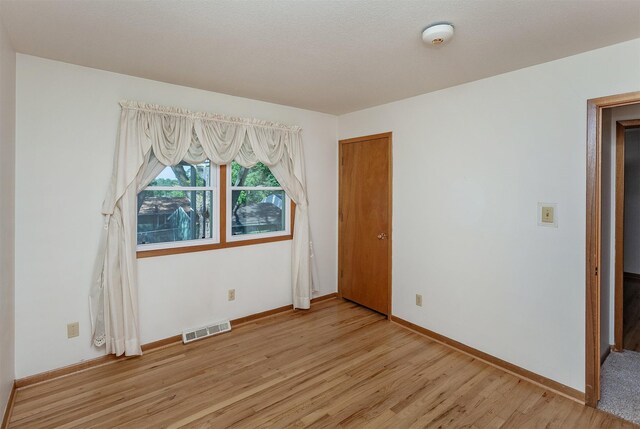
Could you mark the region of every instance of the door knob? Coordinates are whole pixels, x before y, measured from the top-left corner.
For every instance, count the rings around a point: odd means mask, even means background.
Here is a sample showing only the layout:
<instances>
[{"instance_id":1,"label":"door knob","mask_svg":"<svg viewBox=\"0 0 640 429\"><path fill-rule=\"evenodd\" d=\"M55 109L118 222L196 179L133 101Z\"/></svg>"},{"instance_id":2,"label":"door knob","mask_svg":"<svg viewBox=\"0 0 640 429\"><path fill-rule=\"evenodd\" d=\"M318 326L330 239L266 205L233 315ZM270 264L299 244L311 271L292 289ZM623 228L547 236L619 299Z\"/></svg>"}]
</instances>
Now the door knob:
<instances>
[{"instance_id":1,"label":"door knob","mask_svg":"<svg viewBox=\"0 0 640 429\"><path fill-rule=\"evenodd\" d=\"M377 235L377 237L379 240L383 240L387 238L387 237L386 233L382 232Z\"/></svg>"}]
</instances>

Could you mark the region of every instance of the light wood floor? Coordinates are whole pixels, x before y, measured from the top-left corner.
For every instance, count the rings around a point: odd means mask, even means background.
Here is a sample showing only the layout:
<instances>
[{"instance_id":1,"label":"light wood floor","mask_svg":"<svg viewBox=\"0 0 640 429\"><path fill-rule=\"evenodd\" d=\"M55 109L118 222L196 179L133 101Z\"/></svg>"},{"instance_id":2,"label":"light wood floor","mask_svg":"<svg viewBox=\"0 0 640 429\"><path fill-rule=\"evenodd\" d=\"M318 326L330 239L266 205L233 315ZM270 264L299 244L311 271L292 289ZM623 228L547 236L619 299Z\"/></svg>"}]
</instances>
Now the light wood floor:
<instances>
[{"instance_id":1,"label":"light wood floor","mask_svg":"<svg viewBox=\"0 0 640 429\"><path fill-rule=\"evenodd\" d=\"M345 301L335 299L315 304L313 310L287 313L237 327L230 333L188 345L175 345L151 352L141 358L129 359L18 390L10 428L53 428L154 428L158 427L223 428L341 427L374 428L440 427L497 428L555 427L560 428L620 428L633 426L609 415L558 396L385 320L383 316Z\"/></svg>"},{"instance_id":2,"label":"light wood floor","mask_svg":"<svg viewBox=\"0 0 640 429\"><path fill-rule=\"evenodd\" d=\"M623 345L624 349L640 352L640 280L626 277L624 280L624 294L623 317Z\"/></svg>"}]
</instances>

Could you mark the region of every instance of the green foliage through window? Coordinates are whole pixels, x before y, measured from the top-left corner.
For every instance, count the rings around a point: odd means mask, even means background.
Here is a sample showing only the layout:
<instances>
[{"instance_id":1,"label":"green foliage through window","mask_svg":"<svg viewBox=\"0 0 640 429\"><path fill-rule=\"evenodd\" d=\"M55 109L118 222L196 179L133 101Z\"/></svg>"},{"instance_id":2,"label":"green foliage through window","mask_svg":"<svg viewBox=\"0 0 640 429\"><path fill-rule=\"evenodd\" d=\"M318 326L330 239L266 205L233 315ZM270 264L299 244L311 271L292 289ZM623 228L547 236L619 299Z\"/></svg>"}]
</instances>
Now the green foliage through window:
<instances>
[{"instance_id":1,"label":"green foliage through window","mask_svg":"<svg viewBox=\"0 0 640 429\"><path fill-rule=\"evenodd\" d=\"M259 186L272 187L280 187L280 185L267 166L261 163L258 163L254 166L250 168L246 168L234 161L231 165L232 170L231 175L231 182L232 186L238 186L255 187Z\"/></svg>"},{"instance_id":2,"label":"green foliage through window","mask_svg":"<svg viewBox=\"0 0 640 429\"><path fill-rule=\"evenodd\" d=\"M231 193L231 217L232 235L254 234L281 231L285 230L285 216L287 212L286 197L278 182L268 167L260 163L250 168L246 168L235 162L231 163L231 186L235 188L281 188L279 189L233 189Z\"/></svg>"},{"instance_id":3,"label":"green foliage through window","mask_svg":"<svg viewBox=\"0 0 640 429\"><path fill-rule=\"evenodd\" d=\"M231 185L237 187L280 187L280 185L268 167L261 163L257 163L254 167L246 168L234 161L231 163ZM232 204L235 212L239 206L250 204L255 204L259 203L273 193L273 191L258 191L254 190L250 192L244 191L234 192Z\"/></svg>"}]
</instances>

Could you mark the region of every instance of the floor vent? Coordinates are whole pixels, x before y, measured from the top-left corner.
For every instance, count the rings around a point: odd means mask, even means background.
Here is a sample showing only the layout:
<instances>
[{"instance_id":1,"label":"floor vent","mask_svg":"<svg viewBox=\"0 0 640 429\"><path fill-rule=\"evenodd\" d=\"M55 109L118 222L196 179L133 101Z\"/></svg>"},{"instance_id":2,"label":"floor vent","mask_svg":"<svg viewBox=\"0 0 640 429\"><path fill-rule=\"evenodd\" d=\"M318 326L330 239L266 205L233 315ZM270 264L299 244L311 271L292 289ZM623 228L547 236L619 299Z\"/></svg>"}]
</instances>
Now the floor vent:
<instances>
[{"instance_id":1,"label":"floor vent","mask_svg":"<svg viewBox=\"0 0 640 429\"><path fill-rule=\"evenodd\" d=\"M188 343L204 338L212 336L218 334L230 331L232 327L229 320L198 328L187 330L182 332L183 343Z\"/></svg>"}]
</instances>

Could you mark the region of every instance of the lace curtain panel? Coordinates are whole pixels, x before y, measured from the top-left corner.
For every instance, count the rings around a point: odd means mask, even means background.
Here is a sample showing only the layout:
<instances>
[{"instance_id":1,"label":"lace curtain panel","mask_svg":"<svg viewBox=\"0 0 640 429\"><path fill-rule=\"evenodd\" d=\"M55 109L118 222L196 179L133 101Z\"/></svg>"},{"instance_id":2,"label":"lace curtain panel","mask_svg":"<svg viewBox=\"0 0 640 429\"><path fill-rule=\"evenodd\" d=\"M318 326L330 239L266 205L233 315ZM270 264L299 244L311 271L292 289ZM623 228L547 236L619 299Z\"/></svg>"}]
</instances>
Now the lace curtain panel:
<instances>
[{"instance_id":1,"label":"lace curtain panel","mask_svg":"<svg viewBox=\"0 0 640 429\"><path fill-rule=\"evenodd\" d=\"M268 166L286 193L296 203L296 220L294 225L292 249L292 295L294 308L308 309L313 286L312 275L312 255L301 131L299 127L251 119L243 119L134 102L121 102L121 116L112 176L102 210L105 219L93 284L90 293L90 303L93 342L97 346L105 345L107 353L134 355L141 355L137 296L136 245L137 194L149 184L165 166L175 165L183 161L193 164L201 163L207 159L218 165L227 164L234 160L244 167L251 167L259 162Z\"/></svg>"}]
</instances>

